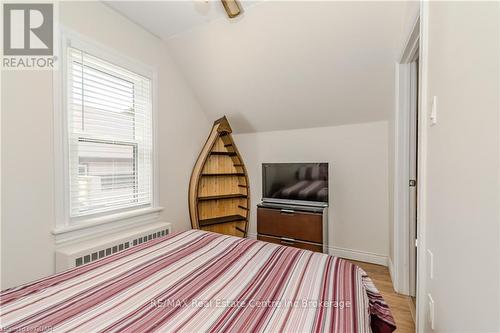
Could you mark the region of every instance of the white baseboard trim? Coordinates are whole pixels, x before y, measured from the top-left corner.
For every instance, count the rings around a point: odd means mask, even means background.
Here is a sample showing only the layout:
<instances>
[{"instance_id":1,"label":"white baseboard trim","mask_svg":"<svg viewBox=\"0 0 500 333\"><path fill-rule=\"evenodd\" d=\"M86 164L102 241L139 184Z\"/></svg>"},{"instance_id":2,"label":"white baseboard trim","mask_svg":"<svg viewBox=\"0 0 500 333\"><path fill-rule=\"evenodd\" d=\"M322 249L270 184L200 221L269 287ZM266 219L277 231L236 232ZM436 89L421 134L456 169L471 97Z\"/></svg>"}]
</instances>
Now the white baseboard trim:
<instances>
[{"instance_id":1,"label":"white baseboard trim","mask_svg":"<svg viewBox=\"0 0 500 333\"><path fill-rule=\"evenodd\" d=\"M394 270L394 266L392 261L390 257L387 258L388 264L388 268L392 283L393 283L394 289L396 289L395 280Z\"/></svg>"},{"instance_id":2,"label":"white baseboard trim","mask_svg":"<svg viewBox=\"0 0 500 333\"><path fill-rule=\"evenodd\" d=\"M252 239L257 239L257 234L253 233L247 233L247 238Z\"/></svg>"},{"instance_id":3,"label":"white baseboard trim","mask_svg":"<svg viewBox=\"0 0 500 333\"><path fill-rule=\"evenodd\" d=\"M362 251L337 247L328 247L328 254L338 257L353 260L381 265L391 268L389 265L390 259L386 256L369 252ZM247 238L252 239L257 239L257 234L253 233L247 233ZM392 279L392 272L391 277Z\"/></svg>"},{"instance_id":4,"label":"white baseboard trim","mask_svg":"<svg viewBox=\"0 0 500 333\"><path fill-rule=\"evenodd\" d=\"M357 250L350 249L337 247L328 247L329 253L331 255L342 258L347 259L364 262L385 266L388 267L388 257L386 256L374 253Z\"/></svg>"}]
</instances>

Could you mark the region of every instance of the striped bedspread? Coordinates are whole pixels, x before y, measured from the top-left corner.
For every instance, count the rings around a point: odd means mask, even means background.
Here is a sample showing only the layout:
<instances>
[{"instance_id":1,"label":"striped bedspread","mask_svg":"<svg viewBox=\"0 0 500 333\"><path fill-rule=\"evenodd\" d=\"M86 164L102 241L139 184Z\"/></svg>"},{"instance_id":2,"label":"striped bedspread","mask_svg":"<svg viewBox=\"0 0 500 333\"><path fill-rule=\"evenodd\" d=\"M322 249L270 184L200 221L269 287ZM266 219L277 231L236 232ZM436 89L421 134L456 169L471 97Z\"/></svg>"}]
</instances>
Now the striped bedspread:
<instances>
[{"instance_id":1,"label":"striped bedspread","mask_svg":"<svg viewBox=\"0 0 500 333\"><path fill-rule=\"evenodd\" d=\"M0 324L4 332L207 332L391 332L395 327L390 311L371 281L361 269L345 260L318 253L248 239L244 239L196 230L192 230L152 240L119 253L29 284L3 291L0 295Z\"/></svg>"}]
</instances>

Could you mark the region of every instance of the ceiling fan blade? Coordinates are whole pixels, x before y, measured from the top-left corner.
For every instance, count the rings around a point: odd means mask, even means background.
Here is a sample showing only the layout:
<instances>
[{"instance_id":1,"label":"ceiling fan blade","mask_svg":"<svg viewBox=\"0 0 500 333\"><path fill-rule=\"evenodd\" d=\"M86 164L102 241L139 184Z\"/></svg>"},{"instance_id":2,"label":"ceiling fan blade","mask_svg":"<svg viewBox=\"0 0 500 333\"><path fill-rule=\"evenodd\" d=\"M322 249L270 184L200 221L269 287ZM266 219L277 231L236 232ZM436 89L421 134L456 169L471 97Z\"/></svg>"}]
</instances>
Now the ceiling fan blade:
<instances>
[{"instance_id":1,"label":"ceiling fan blade","mask_svg":"<svg viewBox=\"0 0 500 333\"><path fill-rule=\"evenodd\" d=\"M222 3L229 17L229 18L233 18L237 16L241 13L241 10L239 5L236 0L221 0Z\"/></svg>"}]
</instances>

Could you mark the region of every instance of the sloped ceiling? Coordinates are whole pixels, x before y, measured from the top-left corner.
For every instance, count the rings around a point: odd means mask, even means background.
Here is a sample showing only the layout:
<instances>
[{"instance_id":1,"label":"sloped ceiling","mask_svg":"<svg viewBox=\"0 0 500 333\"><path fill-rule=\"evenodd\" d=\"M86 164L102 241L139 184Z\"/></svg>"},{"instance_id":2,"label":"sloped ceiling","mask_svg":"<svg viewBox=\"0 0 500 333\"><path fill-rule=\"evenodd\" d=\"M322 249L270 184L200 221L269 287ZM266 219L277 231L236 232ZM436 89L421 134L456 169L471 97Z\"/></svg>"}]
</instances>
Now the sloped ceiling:
<instances>
[{"instance_id":1,"label":"sloped ceiling","mask_svg":"<svg viewBox=\"0 0 500 333\"><path fill-rule=\"evenodd\" d=\"M131 19L133 21L142 26L157 36L163 39L167 39L192 28L217 19L223 19L230 21L220 1L221 0L182 0L178 1L174 0L138 1L104 1L105 4ZM248 10L260 1L244 0L244 8Z\"/></svg>"},{"instance_id":2,"label":"sloped ceiling","mask_svg":"<svg viewBox=\"0 0 500 333\"><path fill-rule=\"evenodd\" d=\"M249 132L327 126L386 120L394 108L394 65L398 58L403 39L411 25L406 2L265 1L248 3L243 2L244 14L233 20L227 19L218 2L113 2L108 4L164 39L210 120L226 114L236 132Z\"/></svg>"}]
</instances>

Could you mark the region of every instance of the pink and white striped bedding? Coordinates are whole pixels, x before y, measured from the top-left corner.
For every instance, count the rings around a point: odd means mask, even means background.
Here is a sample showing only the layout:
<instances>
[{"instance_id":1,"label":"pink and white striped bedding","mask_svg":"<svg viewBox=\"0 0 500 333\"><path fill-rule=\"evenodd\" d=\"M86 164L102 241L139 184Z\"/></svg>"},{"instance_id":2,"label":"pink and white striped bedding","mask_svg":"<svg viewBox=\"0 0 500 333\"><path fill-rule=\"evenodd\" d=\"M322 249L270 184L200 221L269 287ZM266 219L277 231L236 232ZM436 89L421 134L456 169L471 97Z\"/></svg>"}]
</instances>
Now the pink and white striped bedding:
<instances>
[{"instance_id":1,"label":"pink and white striped bedding","mask_svg":"<svg viewBox=\"0 0 500 333\"><path fill-rule=\"evenodd\" d=\"M363 270L345 260L318 253L248 239L244 239L196 230L192 230L156 239L86 265L29 284L3 291L0 295L0 323L2 332L153 332L391 332L396 327L386 304Z\"/></svg>"}]
</instances>

